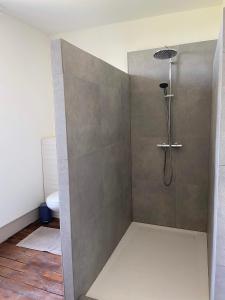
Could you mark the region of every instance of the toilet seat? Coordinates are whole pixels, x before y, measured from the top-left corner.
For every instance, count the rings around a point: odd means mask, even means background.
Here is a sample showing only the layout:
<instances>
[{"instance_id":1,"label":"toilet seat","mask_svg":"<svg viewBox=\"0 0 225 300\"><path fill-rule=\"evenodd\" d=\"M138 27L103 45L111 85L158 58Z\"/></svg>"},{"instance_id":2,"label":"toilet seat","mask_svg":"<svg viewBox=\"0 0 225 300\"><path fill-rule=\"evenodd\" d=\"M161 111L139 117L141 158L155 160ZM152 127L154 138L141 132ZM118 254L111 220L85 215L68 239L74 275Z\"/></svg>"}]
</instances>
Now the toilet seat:
<instances>
[{"instance_id":1,"label":"toilet seat","mask_svg":"<svg viewBox=\"0 0 225 300\"><path fill-rule=\"evenodd\" d=\"M46 203L49 209L53 210L55 212L59 212L59 192L57 192L59 191L55 192L49 195L46 199Z\"/></svg>"}]
</instances>

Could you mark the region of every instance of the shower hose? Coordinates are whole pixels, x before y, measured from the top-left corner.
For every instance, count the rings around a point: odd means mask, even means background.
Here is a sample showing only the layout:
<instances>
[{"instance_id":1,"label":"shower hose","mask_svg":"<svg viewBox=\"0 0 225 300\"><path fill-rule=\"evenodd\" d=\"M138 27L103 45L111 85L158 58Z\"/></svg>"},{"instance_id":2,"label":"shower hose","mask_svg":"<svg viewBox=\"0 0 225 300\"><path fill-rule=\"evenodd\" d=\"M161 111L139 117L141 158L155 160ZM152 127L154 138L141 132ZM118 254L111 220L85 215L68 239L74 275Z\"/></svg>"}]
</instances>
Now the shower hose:
<instances>
[{"instance_id":1,"label":"shower hose","mask_svg":"<svg viewBox=\"0 0 225 300\"><path fill-rule=\"evenodd\" d=\"M170 186L172 182L173 178L173 173L172 156L172 148L170 147L168 148L166 148L164 152L164 158L163 175L163 181L165 186Z\"/></svg>"},{"instance_id":2,"label":"shower hose","mask_svg":"<svg viewBox=\"0 0 225 300\"><path fill-rule=\"evenodd\" d=\"M173 178L173 169L172 150L171 143L172 139L172 135L171 116L171 97L166 104L167 123L167 132L169 148L165 148L164 155L163 177L163 181L165 186L170 186L172 182Z\"/></svg>"}]
</instances>

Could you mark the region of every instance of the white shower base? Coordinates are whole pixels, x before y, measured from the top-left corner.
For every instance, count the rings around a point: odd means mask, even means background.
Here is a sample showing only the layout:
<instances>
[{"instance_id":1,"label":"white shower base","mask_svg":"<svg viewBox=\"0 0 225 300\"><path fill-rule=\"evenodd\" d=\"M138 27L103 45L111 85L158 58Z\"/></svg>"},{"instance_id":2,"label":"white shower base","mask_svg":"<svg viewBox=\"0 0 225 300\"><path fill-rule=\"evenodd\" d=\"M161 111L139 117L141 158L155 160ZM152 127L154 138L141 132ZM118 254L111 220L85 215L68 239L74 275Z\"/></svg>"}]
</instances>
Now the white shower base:
<instances>
[{"instance_id":1,"label":"white shower base","mask_svg":"<svg viewBox=\"0 0 225 300\"><path fill-rule=\"evenodd\" d=\"M208 285L207 246L207 241L206 234L197 232L143 224L139 223L132 223L112 255L86 295L97 300L209 300Z\"/></svg>"}]
</instances>

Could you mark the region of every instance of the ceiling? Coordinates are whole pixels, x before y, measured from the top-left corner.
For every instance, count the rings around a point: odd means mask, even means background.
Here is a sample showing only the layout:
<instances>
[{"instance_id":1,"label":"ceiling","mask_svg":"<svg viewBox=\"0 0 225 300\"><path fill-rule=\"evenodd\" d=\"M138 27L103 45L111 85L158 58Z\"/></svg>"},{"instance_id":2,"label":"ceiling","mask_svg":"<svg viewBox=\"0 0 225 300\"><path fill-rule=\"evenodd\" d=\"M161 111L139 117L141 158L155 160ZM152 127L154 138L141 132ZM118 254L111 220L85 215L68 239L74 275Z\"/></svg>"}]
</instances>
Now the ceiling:
<instances>
[{"instance_id":1,"label":"ceiling","mask_svg":"<svg viewBox=\"0 0 225 300\"><path fill-rule=\"evenodd\" d=\"M178 0L0 0L0 5L3 11L9 14L17 17L29 24L49 34L51 34L85 28L103 25L123 21L155 16L163 14L195 9L212 6L220 5L223 1L219 0L190 0L186 1Z\"/></svg>"}]
</instances>

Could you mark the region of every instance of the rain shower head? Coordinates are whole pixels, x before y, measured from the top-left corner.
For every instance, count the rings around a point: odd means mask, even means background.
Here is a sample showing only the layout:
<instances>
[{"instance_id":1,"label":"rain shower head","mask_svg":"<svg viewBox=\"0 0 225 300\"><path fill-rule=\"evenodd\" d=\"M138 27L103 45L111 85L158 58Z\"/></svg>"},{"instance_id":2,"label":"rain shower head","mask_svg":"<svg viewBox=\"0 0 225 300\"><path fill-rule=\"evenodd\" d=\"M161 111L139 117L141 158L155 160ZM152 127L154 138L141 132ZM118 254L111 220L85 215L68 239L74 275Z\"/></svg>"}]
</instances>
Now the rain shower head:
<instances>
[{"instance_id":1,"label":"rain shower head","mask_svg":"<svg viewBox=\"0 0 225 300\"><path fill-rule=\"evenodd\" d=\"M157 59L163 60L166 59L170 59L176 56L177 55L177 51L173 49L165 48L163 49L158 51L154 53L154 58Z\"/></svg>"}]
</instances>

